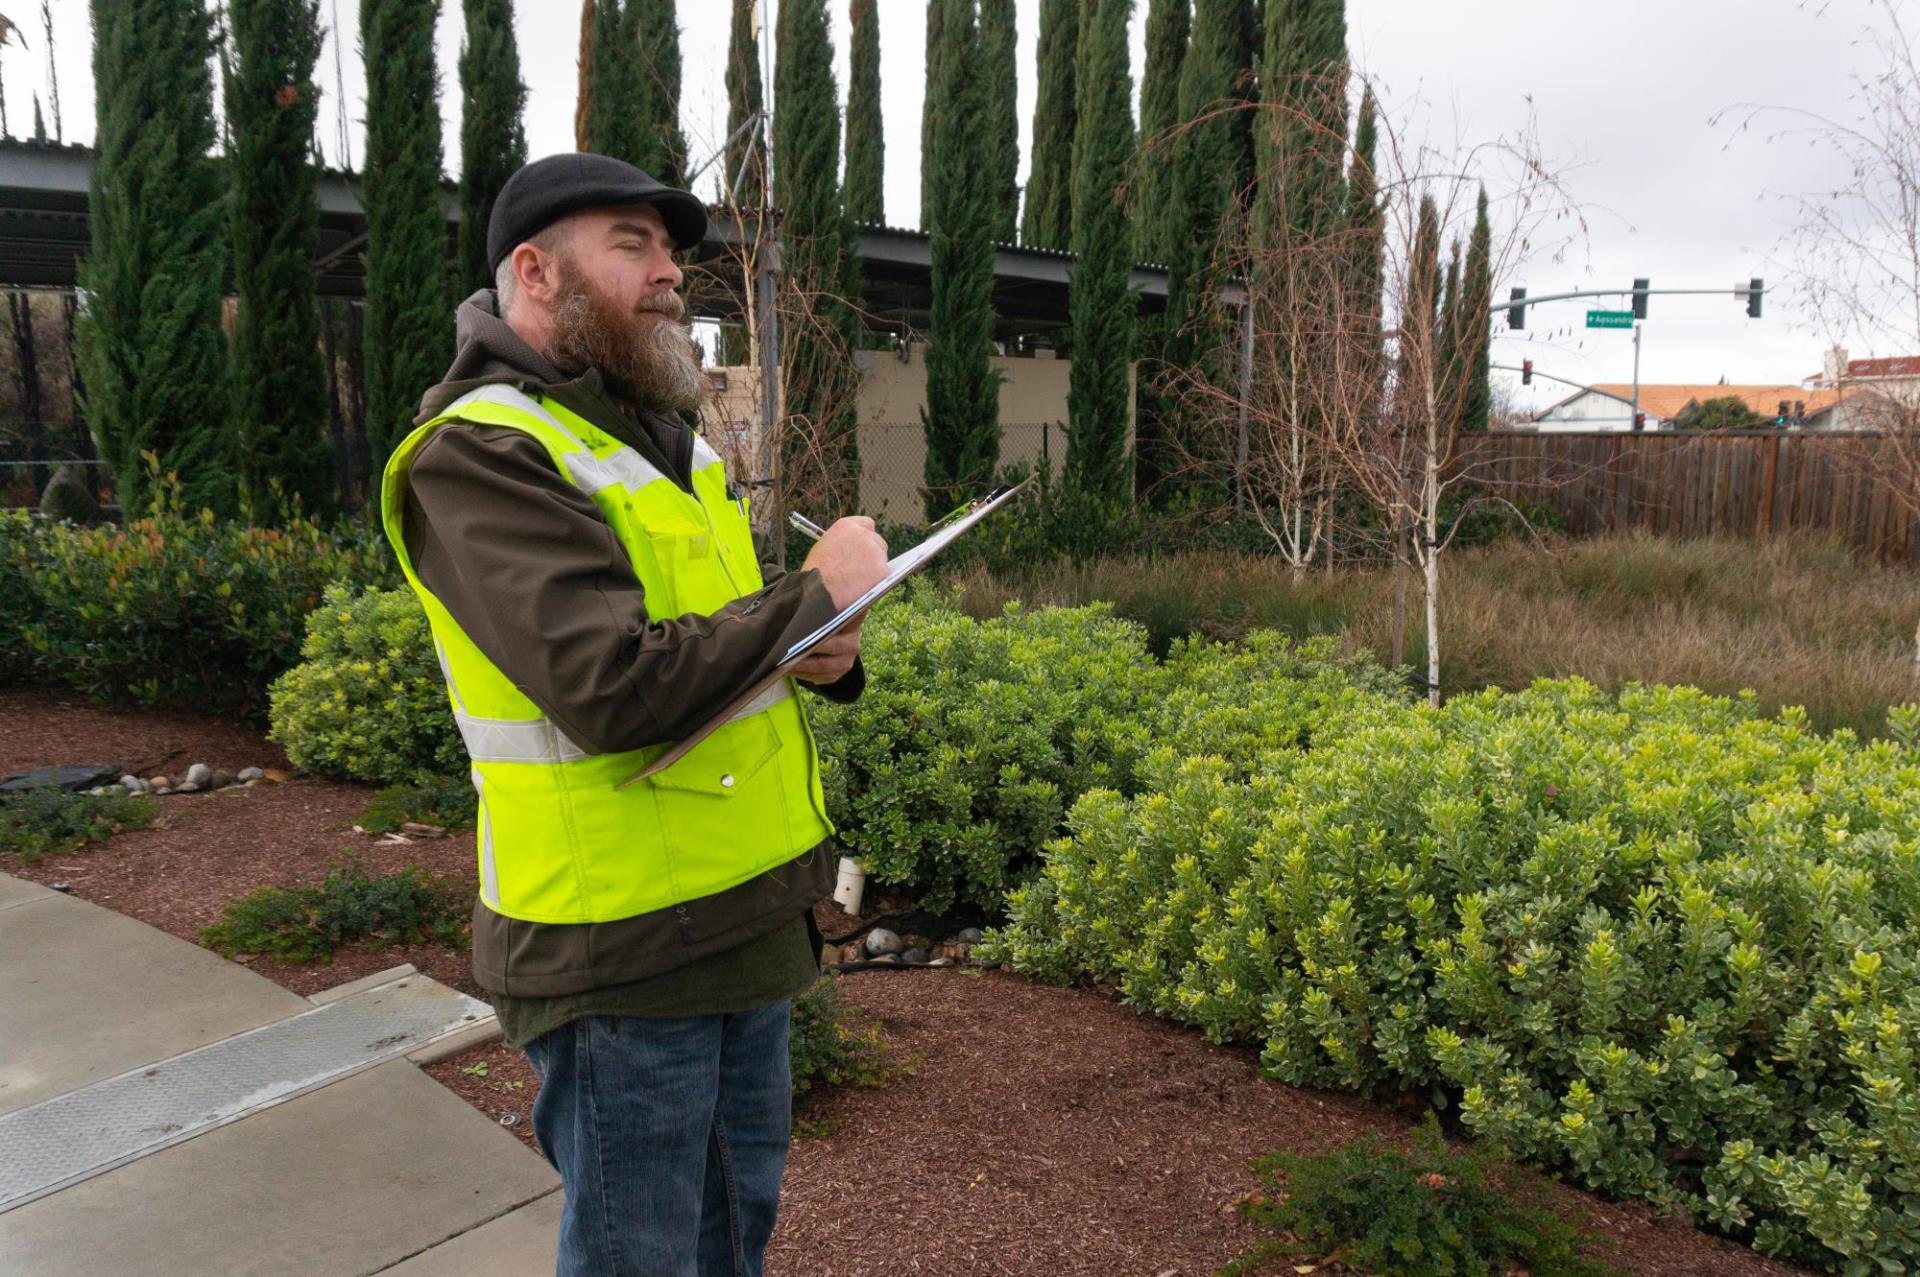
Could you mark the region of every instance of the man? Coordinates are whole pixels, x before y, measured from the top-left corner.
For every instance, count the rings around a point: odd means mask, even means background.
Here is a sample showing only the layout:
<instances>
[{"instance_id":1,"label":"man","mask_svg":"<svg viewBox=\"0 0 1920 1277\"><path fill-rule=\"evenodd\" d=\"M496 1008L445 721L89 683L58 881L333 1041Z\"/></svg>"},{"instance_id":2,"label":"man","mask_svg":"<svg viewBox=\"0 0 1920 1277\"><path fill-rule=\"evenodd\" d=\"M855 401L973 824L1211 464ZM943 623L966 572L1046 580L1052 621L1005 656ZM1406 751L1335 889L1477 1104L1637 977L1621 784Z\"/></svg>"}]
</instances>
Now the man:
<instances>
[{"instance_id":1,"label":"man","mask_svg":"<svg viewBox=\"0 0 1920 1277\"><path fill-rule=\"evenodd\" d=\"M387 465L382 502L387 534L427 612L479 796L480 891L473 922L475 978L493 1000L508 1042L526 1051L541 1078L533 1129L566 1187L557 1263L560 1274L759 1275L790 1139L789 1000L817 980L819 940L809 909L830 890L834 863L811 735L791 680L783 680L674 765L638 785L615 786L762 677L785 651L884 576L886 547L867 518L835 522L797 573L778 575L757 560L745 504L728 488L721 460L678 416L697 406L702 380L682 318L674 253L702 239L706 213L696 198L609 157L572 153L529 163L506 182L491 214L487 244L497 283L459 306L457 356ZM815 648L794 675L834 699L853 699L864 685L857 631Z\"/></svg>"}]
</instances>

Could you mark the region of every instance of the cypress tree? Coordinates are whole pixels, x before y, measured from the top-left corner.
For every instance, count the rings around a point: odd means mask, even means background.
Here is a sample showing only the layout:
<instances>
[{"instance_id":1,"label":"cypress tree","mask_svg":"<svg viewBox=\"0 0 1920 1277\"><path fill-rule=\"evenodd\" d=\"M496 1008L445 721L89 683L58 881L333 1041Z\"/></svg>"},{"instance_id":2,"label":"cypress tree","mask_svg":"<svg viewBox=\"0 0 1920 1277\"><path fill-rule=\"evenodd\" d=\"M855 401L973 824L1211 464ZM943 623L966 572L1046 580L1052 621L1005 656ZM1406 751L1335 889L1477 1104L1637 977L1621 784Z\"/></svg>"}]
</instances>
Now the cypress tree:
<instances>
[{"instance_id":1,"label":"cypress tree","mask_svg":"<svg viewBox=\"0 0 1920 1277\"><path fill-rule=\"evenodd\" d=\"M1141 148L1132 186L1133 223L1136 233L1136 257L1142 261L1165 265L1172 254L1174 238L1180 234L1169 199L1174 177L1175 159L1181 148L1166 135L1179 123L1179 78L1189 36L1191 0L1151 0L1146 29L1146 53L1141 102Z\"/></svg>"},{"instance_id":2,"label":"cypress tree","mask_svg":"<svg viewBox=\"0 0 1920 1277\"><path fill-rule=\"evenodd\" d=\"M924 65L924 85L921 127L922 182L919 223L923 232L931 230L931 210L935 201L932 168L923 161L933 150L936 119L941 108L934 86L948 82L940 63L945 54L943 32L948 10L956 4L967 4L970 12L973 0L927 0L926 11Z\"/></svg>"},{"instance_id":3,"label":"cypress tree","mask_svg":"<svg viewBox=\"0 0 1920 1277\"><path fill-rule=\"evenodd\" d=\"M209 154L214 138L210 60L213 50L209 13L199 0L92 0L97 157L89 192L91 243L78 277L87 299L77 336L88 414L103 457L114 470L118 500L129 518L142 514L154 495L141 454L156 453L162 472L178 471L185 501L228 512L236 497L224 429L226 349L221 323L225 220L220 180Z\"/></svg>"},{"instance_id":4,"label":"cypress tree","mask_svg":"<svg viewBox=\"0 0 1920 1277\"><path fill-rule=\"evenodd\" d=\"M988 83L991 67L981 50L983 34L964 4L947 13L942 28L941 82L931 86L931 98L939 104L928 162L933 179L931 217L932 344L927 356L927 407L922 416L926 439L925 485L928 520L936 519L991 478L999 454L998 374L990 369L994 317L991 302L995 229L1002 210L997 203L999 179L982 160L993 144L982 124L989 114Z\"/></svg>"},{"instance_id":5,"label":"cypress tree","mask_svg":"<svg viewBox=\"0 0 1920 1277\"><path fill-rule=\"evenodd\" d=\"M1016 32L1014 0L980 0L978 43L984 76L982 87L984 106L981 124L985 168L990 182L988 189L992 216L988 233L994 243L1013 244L1016 240L1019 214Z\"/></svg>"},{"instance_id":6,"label":"cypress tree","mask_svg":"<svg viewBox=\"0 0 1920 1277\"><path fill-rule=\"evenodd\" d=\"M1170 203L1179 233L1172 238L1164 335L1160 351L1159 379L1169 382L1184 375L1218 381L1228 375L1219 361L1233 343L1233 321L1218 302L1219 263L1216 255L1237 213L1244 110L1238 109L1239 63L1244 56L1243 0L1196 0L1188 50L1181 66L1178 103L1185 130L1177 158ZM1184 428L1178 411L1161 411L1157 421L1142 422L1140 469L1148 485L1158 480L1183 459L1205 456L1208 446Z\"/></svg>"},{"instance_id":7,"label":"cypress tree","mask_svg":"<svg viewBox=\"0 0 1920 1277\"><path fill-rule=\"evenodd\" d=\"M686 141L680 125L680 105L682 90L682 62L676 0L629 0L629 16L637 28L640 78L650 92L651 114L647 123L654 149L650 156L660 167L640 164L643 169L670 186L682 186L688 166Z\"/></svg>"},{"instance_id":8,"label":"cypress tree","mask_svg":"<svg viewBox=\"0 0 1920 1277\"><path fill-rule=\"evenodd\" d=\"M1073 358L1070 370L1068 479L1081 490L1118 500L1131 497L1133 484L1126 442L1130 401L1129 386L1136 303L1128 288L1133 238L1117 194L1135 147L1127 37L1131 0L1089 0L1075 75L1078 84L1072 194L1072 250L1075 256L1070 301Z\"/></svg>"},{"instance_id":9,"label":"cypress tree","mask_svg":"<svg viewBox=\"0 0 1920 1277\"><path fill-rule=\"evenodd\" d=\"M732 20L727 69L725 75L729 106L727 128L730 139L722 182L727 197L732 195L734 182L739 179L738 201L742 208L759 209L764 194L765 170L765 149L756 142L750 148L748 136L735 136L750 117L764 109L759 46L752 27L756 0L733 0ZM741 177L743 163L747 167L743 181Z\"/></svg>"},{"instance_id":10,"label":"cypress tree","mask_svg":"<svg viewBox=\"0 0 1920 1277\"><path fill-rule=\"evenodd\" d=\"M752 25L757 0L733 0L731 32L725 81L728 95L728 142L724 171L717 180L720 203L736 198L741 209L760 210L765 196L765 148L752 132L742 133L742 126L763 107L759 46ZM720 330L720 360L729 367L757 363L751 332L745 324L727 323Z\"/></svg>"},{"instance_id":11,"label":"cypress tree","mask_svg":"<svg viewBox=\"0 0 1920 1277\"><path fill-rule=\"evenodd\" d=\"M681 67L674 0L621 0L592 0L591 15L584 14L577 143L580 148L626 160L666 183L677 186L685 170L685 143L678 124Z\"/></svg>"},{"instance_id":12,"label":"cypress tree","mask_svg":"<svg viewBox=\"0 0 1920 1277\"><path fill-rule=\"evenodd\" d=\"M1344 307L1347 331L1360 345L1356 366L1369 371L1377 395L1382 373L1382 295L1384 283L1385 234L1383 212L1379 204L1378 184L1374 166L1377 143L1377 103L1370 85L1363 93L1346 185L1343 237L1346 247L1343 275L1348 294Z\"/></svg>"},{"instance_id":13,"label":"cypress tree","mask_svg":"<svg viewBox=\"0 0 1920 1277\"><path fill-rule=\"evenodd\" d=\"M321 46L318 0L231 0L227 13L234 54L225 86L226 115L232 132L230 221L237 302L231 357L231 435L243 504L265 515L273 478L310 513L329 504L333 456L327 434L326 384L320 354L313 262L318 240L318 210L311 157L318 97L312 74Z\"/></svg>"},{"instance_id":14,"label":"cypress tree","mask_svg":"<svg viewBox=\"0 0 1920 1277\"><path fill-rule=\"evenodd\" d=\"M1422 400L1430 388L1438 394L1444 387L1440 384L1442 347L1441 314L1442 293L1439 218L1431 195L1422 195L1400 306L1398 374L1395 389L1397 414L1408 429L1419 423L1425 411Z\"/></svg>"},{"instance_id":15,"label":"cypress tree","mask_svg":"<svg viewBox=\"0 0 1920 1277\"><path fill-rule=\"evenodd\" d=\"M1440 293L1439 354L1439 401L1448 413L1457 411L1461 382L1461 301L1460 292L1462 247L1457 237L1453 242Z\"/></svg>"},{"instance_id":16,"label":"cypress tree","mask_svg":"<svg viewBox=\"0 0 1920 1277\"><path fill-rule=\"evenodd\" d=\"M884 134L881 101L880 58L877 0L852 0L850 12L851 64L847 120L845 198L847 216L854 222L884 225Z\"/></svg>"},{"instance_id":17,"label":"cypress tree","mask_svg":"<svg viewBox=\"0 0 1920 1277\"><path fill-rule=\"evenodd\" d=\"M1032 151L1022 217L1022 242L1030 247L1067 249L1072 236L1072 174L1075 143L1077 102L1075 75L1079 37L1079 6L1082 0L1041 0L1038 48L1037 93L1032 132Z\"/></svg>"},{"instance_id":18,"label":"cypress tree","mask_svg":"<svg viewBox=\"0 0 1920 1277\"><path fill-rule=\"evenodd\" d=\"M441 144L434 36L439 0L361 0L361 40L367 80L366 165L363 193L367 222L365 333L366 431L371 482L377 487L388 453L405 434L422 393L440 377L451 355L450 290L445 224L440 197Z\"/></svg>"},{"instance_id":19,"label":"cypress tree","mask_svg":"<svg viewBox=\"0 0 1920 1277\"><path fill-rule=\"evenodd\" d=\"M458 67L463 96L460 197L462 217L459 233L460 287L475 289L491 286L493 273L487 268L486 231L493 204L506 179L525 162L527 149L522 118L527 91L521 79L510 0L464 0L465 40Z\"/></svg>"},{"instance_id":20,"label":"cypress tree","mask_svg":"<svg viewBox=\"0 0 1920 1277\"><path fill-rule=\"evenodd\" d=\"M853 393L857 375L850 360L856 321L843 296L850 280L847 235L837 168L840 147L840 125L825 0L781 0L776 36L774 197L783 215L784 279L788 292L780 329L786 418L782 455L789 490L819 487L828 514L851 513L859 502L859 459Z\"/></svg>"},{"instance_id":21,"label":"cypress tree","mask_svg":"<svg viewBox=\"0 0 1920 1277\"><path fill-rule=\"evenodd\" d=\"M622 0L584 0L579 65L579 102L576 118L576 145L580 150L624 157L639 150L640 144L633 122L634 89L628 82L633 60L627 55Z\"/></svg>"},{"instance_id":22,"label":"cypress tree","mask_svg":"<svg viewBox=\"0 0 1920 1277\"><path fill-rule=\"evenodd\" d=\"M1491 231L1488 200L1484 186L1479 191L1475 225L1471 236L1462 276L1462 300L1458 315L1458 348L1464 384L1461 395L1460 426L1467 431L1483 431L1488 428L1491 409L1489 323L1492 289L1491 264Z\"/></svg>"},{"instance_id":23,"label":"cypress tree","mask_svg":"<svg viewBox=\"0 0 1920 1277\"><path fill-rule=\"evenodd\" d=\"M1278 217L1294 236L1316 237L1328 233L1339 221L1344 201L1341 166L1347 133L1347 77L1344 0L1284 0L1268 12L1261 79L1263 104L1255 132L1257 169L1260 186L1254 221L1256 236L1271 240L1283 232L1267 222Z\"/></svg>"}]
</instances>

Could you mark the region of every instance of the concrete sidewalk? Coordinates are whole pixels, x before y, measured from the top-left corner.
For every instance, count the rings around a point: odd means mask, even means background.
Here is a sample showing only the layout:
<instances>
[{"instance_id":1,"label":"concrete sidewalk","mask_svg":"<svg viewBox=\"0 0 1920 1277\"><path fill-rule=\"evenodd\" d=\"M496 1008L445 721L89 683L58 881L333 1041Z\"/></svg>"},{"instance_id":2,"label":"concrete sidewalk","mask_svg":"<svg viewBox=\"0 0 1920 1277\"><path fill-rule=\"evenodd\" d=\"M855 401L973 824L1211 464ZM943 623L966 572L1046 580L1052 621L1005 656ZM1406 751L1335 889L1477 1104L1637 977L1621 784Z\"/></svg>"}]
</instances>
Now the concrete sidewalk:
<instances>
[{"instance_id":1,"label":"concrete sidewalk","mask_svg":"<svg viewBox=\"0 0 1920 1277\"><path fill-rule=\"evenodd\" d=\"M389 1004L474 1005L405 967L308 1000L186 941L91 904L0 873L0 1131L70 1124L73 1146L121 1139L131 1160L80 1176L0 1213L0 1271L12 1276L119 1274L449 1274L527 1277L551 1273L560 1199L557 1176L541 1157L422 1072L417 1061L450 1053L496 1032L490 1017L454 1016L430 1043L396 1056L408 1043L350 1041L336 1049L323 1034L329 1023L354 1031L353 1014L382 1015ZM271 1068L290 1038L308 1071L230 1096L220 1095L223 1067ZM143 1124L150 1093L167 1085L194 1116L162 1125ZM331 1050L341 1062L313 1068L312 1059ZM23 1152L0 1147L0 1156L18 1165Z\"/></svg>"}]
</instances>

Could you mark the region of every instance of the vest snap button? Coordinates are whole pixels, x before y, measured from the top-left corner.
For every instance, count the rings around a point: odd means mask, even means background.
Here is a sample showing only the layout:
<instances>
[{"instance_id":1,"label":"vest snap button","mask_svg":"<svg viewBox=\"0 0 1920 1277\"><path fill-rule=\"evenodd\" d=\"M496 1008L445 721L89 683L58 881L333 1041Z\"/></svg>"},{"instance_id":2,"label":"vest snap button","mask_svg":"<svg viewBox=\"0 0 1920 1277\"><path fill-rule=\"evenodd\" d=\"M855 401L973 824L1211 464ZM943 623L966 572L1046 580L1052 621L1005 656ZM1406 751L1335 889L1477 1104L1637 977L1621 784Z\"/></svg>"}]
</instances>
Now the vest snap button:
<instances>
[{"instance_id":1,"label":"vest snap button","mask_svg":"<svg viewBox=\"0 0 1920 1277\"><path fill-rule=\"evenodd\" d=\"M720 781L723 788L733 788L735 781L735 777L731 774L723 774Z\"/></svg>"}]
</instances>

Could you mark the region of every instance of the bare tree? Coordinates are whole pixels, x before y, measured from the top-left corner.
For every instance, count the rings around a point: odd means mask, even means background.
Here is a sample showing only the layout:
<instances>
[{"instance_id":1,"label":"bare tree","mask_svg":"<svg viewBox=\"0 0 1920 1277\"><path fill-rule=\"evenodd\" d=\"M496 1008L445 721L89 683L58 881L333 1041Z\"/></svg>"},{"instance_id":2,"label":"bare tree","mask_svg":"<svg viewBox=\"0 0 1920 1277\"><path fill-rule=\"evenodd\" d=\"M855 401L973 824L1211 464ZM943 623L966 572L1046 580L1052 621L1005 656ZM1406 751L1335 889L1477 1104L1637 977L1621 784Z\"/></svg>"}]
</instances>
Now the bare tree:
<instances>
[{"instance_id":1,"label":"bare tree","mask_svg":"<svg viewBox=\"0 0 1920 1277\"><path fill-rule=\"evenodd\" d=\"M1777 194L1792 212L1792 224L1781 243L1789 288L1828 345L1894 356L1920 356L1920 65L1897 0L1875 0L1877 18L1856 43L1872 64L1851 74L1850 119L1804 109L1745 103L1721 112L1712 122L1729 126L1738 134L1763 125L1769 144L1802 143L1811 154L1829 157L1836 166L1832 180L1815 189ZM1839 385L1843 398L1837 412L1841 425L1862 434L1845 453L1892 494L1910 518L1920 517L1920 377L1904 377L1869 387ZM1916 675L1920 675L1920 629L1915 630Z\"/></svg>"},{"instance_id":2,"label":"bare tree","mask_svg":"<svg viewBox=\"0 0 1920 1277\"><path fill-rule=\"evenodd\" d=\"M1442 148L1412 138L1404 118L1382 109L1369 173L1377 190L1377 233L1384 245L1380 292L1355 285L1358 250L1352 218L1295 224L1279 234L1222 235L1234 255L1225 273L1246 288L1242 362L1227 375L1203 367L1182 380L1183 403L1218 432L1232 430L1234 439L1201 449L1207 456L1232 456L1246 506L1296 573L1327 552L1341 496L1371 515L1339 530L1345 540L1372 538L1377 551L1419 573L1423 588L1428 694L1439 703L1441 563L1466 516L1491 499L1479 483L1495 458L1485 445L1463 453L1462 426L1474 390L1466 359L1448 343L1440 257L1443 244L1468 238L1482 189L1488 193L1496 227L1489 256L1495 281L1536 257L1559 259L1586 228L1562 180L1545 159L1533 120L1512 136ZM1347 137L1309 141L1316 149L1333 140L1336 155L1352 155ZM1293 136L1310 135L1311 120L1290 119ZM1459 322L1492 325L1493 314L1462 315ZM1298 164L1282 147L1274 151L1274 164Z\"/></svg>"}]
</instances>

